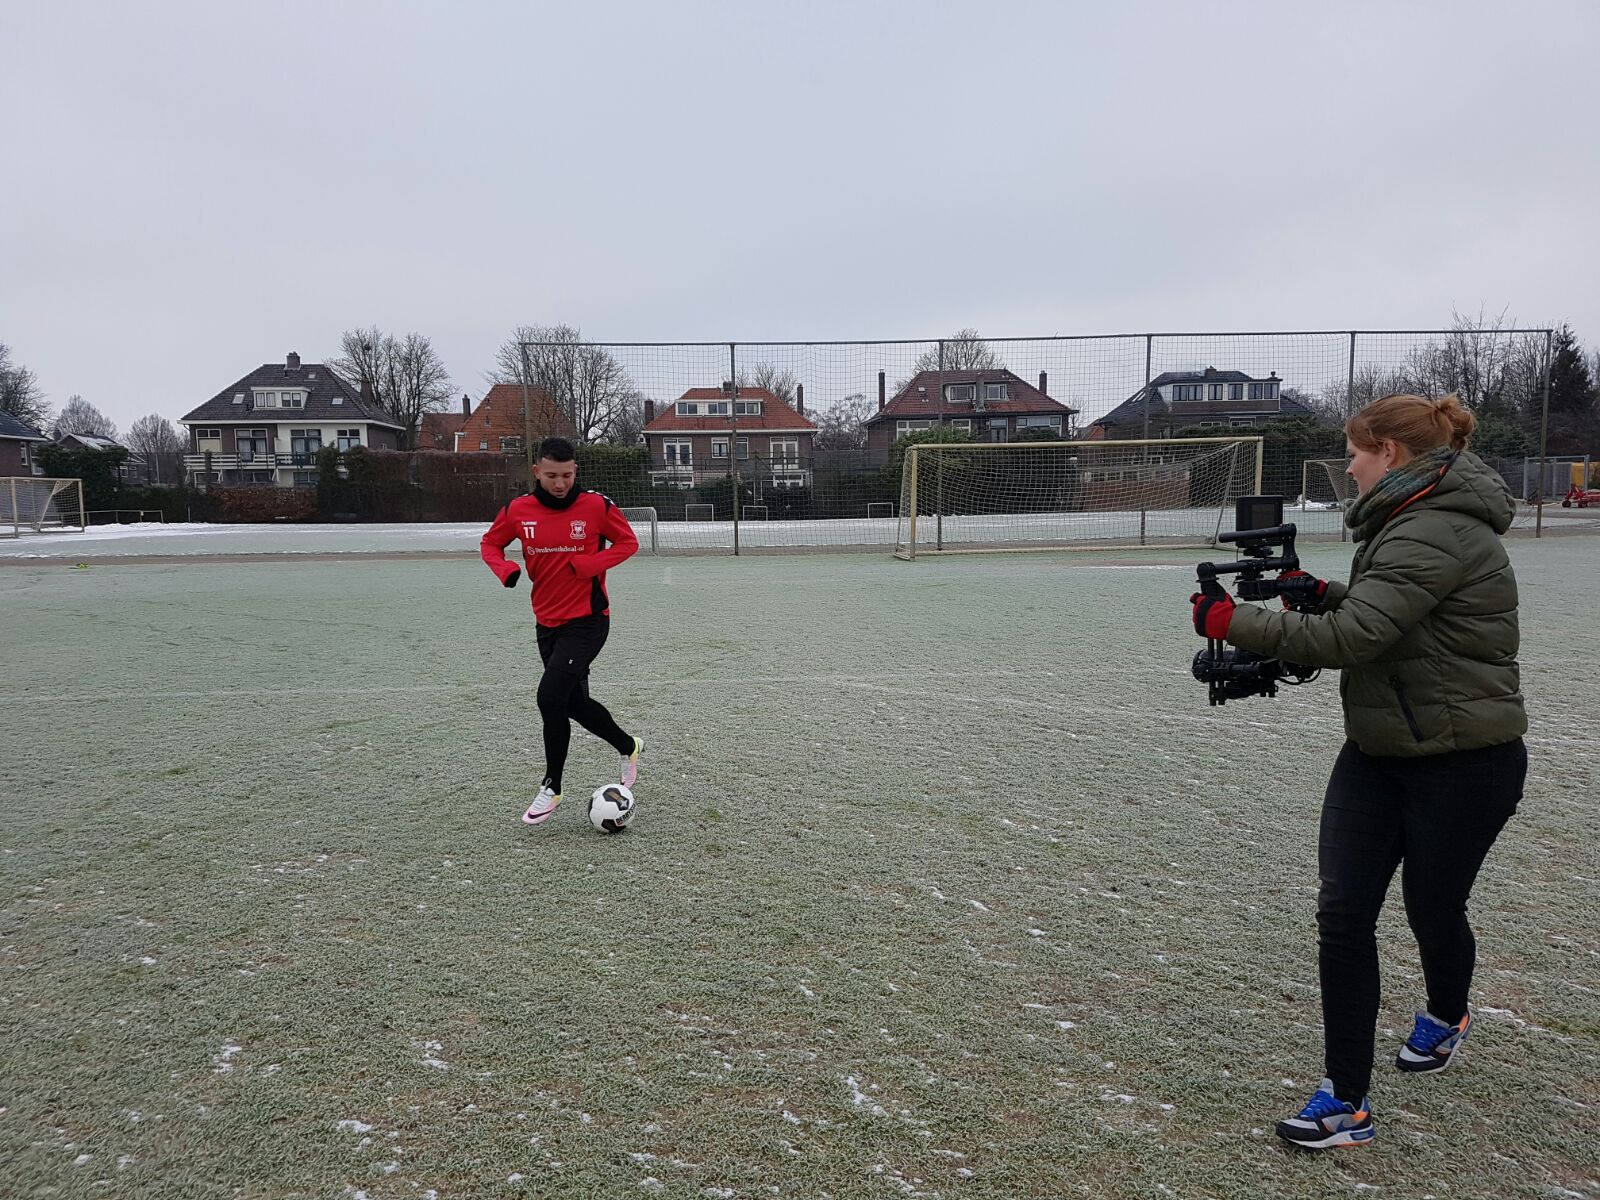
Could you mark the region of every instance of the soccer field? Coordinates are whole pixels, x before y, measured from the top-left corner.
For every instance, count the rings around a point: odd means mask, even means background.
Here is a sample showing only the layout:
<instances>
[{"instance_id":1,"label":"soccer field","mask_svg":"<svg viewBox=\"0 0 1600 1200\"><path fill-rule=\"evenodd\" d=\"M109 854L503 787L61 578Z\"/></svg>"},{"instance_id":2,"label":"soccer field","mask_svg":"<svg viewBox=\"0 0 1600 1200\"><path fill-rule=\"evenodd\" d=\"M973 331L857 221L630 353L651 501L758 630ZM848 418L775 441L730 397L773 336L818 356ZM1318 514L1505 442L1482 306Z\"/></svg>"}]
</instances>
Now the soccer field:
<instances>
[{"instance_id":1,"label":"soccer field","mask_svg":"<svg viewBox=\"0 0 1600 1200\"><path fill-rule=\"evenodd\" d=\"M1008 555L904 563L879 555L636 559L611 574L614 626L592 689L645 744L635 827L611 838L589 828L581 801L616 769L613 752L576 730L563 808L545 828L517 821L542 773L529 602L467 558L0 564L0 1195L142 1197L947 1197L1600 1197L1600 717L1600 540L1509 540L1521 584L1531 769L1526 800L1484 868L1472 905L1480 948L1475 1031L1459 1066L1441 1077L1405 1078L1386 1067L1423 993L1396 886L1380 925L1385 987L1374 1089L1377 1145L1313 1157L1284 1148L1271 1131L1322 1075L1314 916L1317 807L1341 734L1335 674L1281 695L1209 709L1187 666L1200 643L1187 624L1195 552ZM1307 569L1342 577L1349 546L1303 546Z\"/></svg>"}]
</instances>

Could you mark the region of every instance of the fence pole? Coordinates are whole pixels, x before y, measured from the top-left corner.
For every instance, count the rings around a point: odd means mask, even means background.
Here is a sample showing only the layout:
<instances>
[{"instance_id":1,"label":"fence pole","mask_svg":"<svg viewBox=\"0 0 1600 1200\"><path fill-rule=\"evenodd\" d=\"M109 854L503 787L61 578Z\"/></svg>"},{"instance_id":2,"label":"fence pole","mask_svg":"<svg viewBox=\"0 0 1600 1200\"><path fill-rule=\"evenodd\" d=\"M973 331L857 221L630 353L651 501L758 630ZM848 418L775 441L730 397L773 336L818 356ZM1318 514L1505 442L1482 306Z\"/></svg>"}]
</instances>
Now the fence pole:
<instances>
[{"instance_id":1,"label":"fence pole","mask_svg":"<svg viewBox=\"0 0 1600 1200\"><path fill-rule=\"evenodd\" d=\"M1540 464L1536 512L1536 538L1542 537L1542 512L1545 498L1544 494L1548 481L1547 472L1548 417L1550 393L1550 378L1552 366L1552 331L1546 330L1545 335L1542 390L1542 407L1540 445Z\"/></svg>"},{"instance_id":2,"label":"fence pole","mask_svg":"<svg viewBox=\"0 0 1600 1200\"><path fill-rule=\"evenodd\" d=\"M736 344L729 342L729 361L730 365L729 382L725 391L728 396L731 422L729 451L730 473L732 485L733 554L737 557L740 553L740 481L738 463L737 405L740 390L737 371Z\"/></svg>"},{"instance_id":3,"label":"fence pole","mask_svg":"<svg viewBox=\"0 0 1600 1200\"><path fill-rule=\"evenodd\" d=\"M943 504L942 484L944 457L941 453L935 457L936 466L936 549L943 550L942 529ZM944 384L943 377L945 366L945 342L941 338L938 344L938 369L936 375L936 386L938 390L938 427L941 432L945 424L943 390Z\"/></svg>"},{"instance_id":4,"label":"fence pole","mask_svg":"<svg viewBox=\"0 0 1600 1200\"><path fill-rule=\"evenodd\" d=\"M1349 334L1349 353L1347 371L1347 390L1346 413L1347 420L1354 415L1354 400L1353 381L1357 334L1352 330Z\"/></svg>"},{"instance_id":5,"label":"fence pole","mask_svg":"<svg viewBox=\"0 0 1600 1200\"><path fill-rule=\"evenodd\" d=\"M531 494L533 486L534 456L529 380L530 368L526 343L519 343L519 351L521 362L521 378L524 407L524 449L528 475L528 489Z\"/></svg>"}]
</instances>

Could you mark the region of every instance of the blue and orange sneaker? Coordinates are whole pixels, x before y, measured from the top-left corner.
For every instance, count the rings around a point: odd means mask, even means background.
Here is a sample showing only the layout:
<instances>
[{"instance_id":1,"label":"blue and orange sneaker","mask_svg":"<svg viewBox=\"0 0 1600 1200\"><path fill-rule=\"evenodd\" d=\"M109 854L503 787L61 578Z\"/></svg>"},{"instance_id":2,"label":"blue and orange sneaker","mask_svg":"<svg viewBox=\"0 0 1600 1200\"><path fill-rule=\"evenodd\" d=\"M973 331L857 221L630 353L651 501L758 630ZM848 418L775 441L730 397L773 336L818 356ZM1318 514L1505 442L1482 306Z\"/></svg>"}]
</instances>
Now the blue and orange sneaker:
<instances>
[{"instance_id":1,"label":"blue and orange sneaker","mask_svg":"<svg viewBox=\"0 0 1600 1200\"><path fill-rule=\"evenodd\" d=\"M1440 1072L1446 1068L1470 1032L1472 1021L1470 1012L1465 1013L1458 1023L1450 1025L1425 1012L1416 1012L1413 1032L1397 1054L1396 1067L1403 1072L1416 1073Z\"/></svg>"},{"instance_id":2,"label":"blue and orange sneaker","mask_svg":"<svg viewBox=\"0 0 1600 1200\"><path fill-rule=\"evenodd\" d=\"M1278 1136L1304 1149L1321 1149L1369 1143L1374 1140L1376 1133L1368 1100L1364 1098L1359 1108L1340 1100L1335 1096L1331 1080L1324 1078L1316 1092L1296 1117L1279 1122L1275 1128Z\"/></svg>"}]
</instances>

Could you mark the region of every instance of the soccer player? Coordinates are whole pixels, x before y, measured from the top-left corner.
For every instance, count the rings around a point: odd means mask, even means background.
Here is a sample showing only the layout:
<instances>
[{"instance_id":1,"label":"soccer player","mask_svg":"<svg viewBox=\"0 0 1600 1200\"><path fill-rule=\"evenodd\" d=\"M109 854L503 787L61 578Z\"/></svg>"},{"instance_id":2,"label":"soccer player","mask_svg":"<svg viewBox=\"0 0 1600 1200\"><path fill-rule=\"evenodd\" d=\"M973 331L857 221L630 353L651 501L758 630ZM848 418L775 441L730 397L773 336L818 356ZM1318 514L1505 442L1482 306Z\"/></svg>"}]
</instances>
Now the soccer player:
<instances>
[{"instance_id":1,"label":"soccer player","mask_svg":"<svg viewBox=\"0 0 1600 1200\"><path fill-rule=\"evenodd\" d=\"M514 499L502 509L480 543L480 555L506 588L515 588L523 569L504 555L504 547L518 539L530 577L537 643L544 669L536 695L542 721L546 768L542 786L521 819L529 825L542 824L553 815L562 798L562 776L569 748L571 720L613 746L622 757L620 782L631 789L636 780L642 740L625 732L604 706L590 696L588 684L589 670L608 637L610 621L605 573L637 552L639 542L626 519L607 497L578 486L574 446L566 438L550 437L540 442L533 493Z\"/></svg>"}]
</instances>

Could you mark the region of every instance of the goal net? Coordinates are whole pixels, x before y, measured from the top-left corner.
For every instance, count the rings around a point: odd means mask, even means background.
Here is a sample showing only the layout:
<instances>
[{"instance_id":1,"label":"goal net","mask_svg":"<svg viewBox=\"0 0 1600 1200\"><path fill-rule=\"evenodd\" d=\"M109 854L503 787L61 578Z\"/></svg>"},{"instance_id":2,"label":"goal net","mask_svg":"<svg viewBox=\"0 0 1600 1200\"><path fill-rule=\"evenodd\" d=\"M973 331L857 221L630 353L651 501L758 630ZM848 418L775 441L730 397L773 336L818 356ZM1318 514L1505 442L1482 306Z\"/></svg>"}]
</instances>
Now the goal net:
<instances>
[{"instance_id":1,"label":"goal net","mask_svg":"<svg viewBox=\"0 0 1600 1200\"><path fill-rule=\"evenodd\" d=\"M1090 547L1211 545L1237 497L1260 492L1264 444L1260 437L1067 442L922 443L906 449L895 556L910 559L920 554L1081 546Z\"/></svg>"},{"instance_id":2,"label":"goal net","mask_svg":"<svg viewBox=\"0 0 1600 1200\"><path fill-rule=\"evenodd\" d=\"M1323 460L1307 459L1302 464L1302 480L1300 496L1301 509L1343 507L1355 497L1355 483L1345 472L1350 460L1345 458Z\"/></svg>"},{"instance_id":3,"label":"goal net","mask_svg":"<svg viewBox=\"0 0 1600 1200\"><path fill-rule=\"evenodd\" d=\"M0 535L17 536L24 532L40 532L65 529L82 530L85 526L85 519L81 480L25 476L0 478Z\"/></svg>"}]
</instances>

